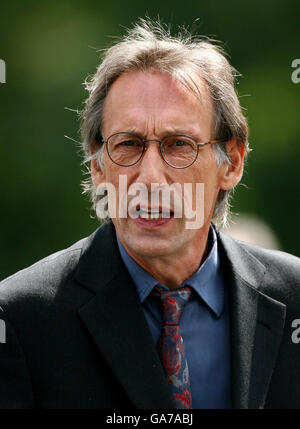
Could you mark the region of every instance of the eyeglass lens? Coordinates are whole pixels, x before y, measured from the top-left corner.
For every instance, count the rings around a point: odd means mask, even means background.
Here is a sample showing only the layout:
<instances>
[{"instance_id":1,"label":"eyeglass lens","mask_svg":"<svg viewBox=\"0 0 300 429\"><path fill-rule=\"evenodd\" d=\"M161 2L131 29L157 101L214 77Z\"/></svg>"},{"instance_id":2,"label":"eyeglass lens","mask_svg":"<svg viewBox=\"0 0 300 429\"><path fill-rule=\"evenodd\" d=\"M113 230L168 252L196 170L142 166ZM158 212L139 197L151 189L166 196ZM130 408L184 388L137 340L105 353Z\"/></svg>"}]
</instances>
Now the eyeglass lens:
<instances>
[{"instance_id":1,"label":"eyeglass lens","mask_svg":"<svg viewBox=\"0 0 300 429\"><path fill-rule=\"evenodd\" d=\"M133 165L139 161L144 151L144 141L139 137L131 134L123 133L119 133L110 137L107 141L107 147L108 153L113 162L119 165L126 166ZM197 153L197 144L191 137L180 135L174 135L172 136L168 136L161 141L161 152L165 161L172 166L181 168L190 165L196 159Z\"/></svg>"}]
</instances>

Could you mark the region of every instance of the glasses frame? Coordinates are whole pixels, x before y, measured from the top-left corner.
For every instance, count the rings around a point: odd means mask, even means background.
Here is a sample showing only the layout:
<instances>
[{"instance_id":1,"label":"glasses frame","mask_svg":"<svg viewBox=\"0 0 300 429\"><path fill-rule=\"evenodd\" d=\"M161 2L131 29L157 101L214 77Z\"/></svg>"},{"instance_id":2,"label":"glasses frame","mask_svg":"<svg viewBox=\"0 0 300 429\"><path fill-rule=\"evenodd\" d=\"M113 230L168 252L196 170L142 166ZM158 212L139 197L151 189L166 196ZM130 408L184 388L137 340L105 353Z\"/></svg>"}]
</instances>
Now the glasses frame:
<instances>
[{"instance_id":1,"label":"glasses frame","mask_svg":"<svg viewBox=\"0 0 300 429\"><path fill-rule=\"evenodd\" d=\"M122 167L130 167L138 163L142 158L146 150L146 143L148 142L155 141L159 143L159 147L161 156L165 163L173 168L180 169L188 168L197 160L199 151L199 147L203 147L209 144L224 143L228 141L223 139L215 139L205 142L197 142L195 139L188 135L182 134L172 134L167 136L162 139L143 139L138 135L133 133L123 132L119 132L111 135L106 139L99 139L102 143L106 145L106 150L109 157L113 163ZM121 135L119 134L124 134L132 136L140 139L143 144L143 149L140 156L137 161L131 164L127 165L120 164L113 160L109 152L108 147L108 143L111 138L116 135ZM170 137L177 137L175 136L182 137L186 137L192 140L197 146L197 150L195 158L191 163L186 166L181 167L175 166L167 161L164 157L162 149L163 142Z\"/></svg>"}]
</instances>

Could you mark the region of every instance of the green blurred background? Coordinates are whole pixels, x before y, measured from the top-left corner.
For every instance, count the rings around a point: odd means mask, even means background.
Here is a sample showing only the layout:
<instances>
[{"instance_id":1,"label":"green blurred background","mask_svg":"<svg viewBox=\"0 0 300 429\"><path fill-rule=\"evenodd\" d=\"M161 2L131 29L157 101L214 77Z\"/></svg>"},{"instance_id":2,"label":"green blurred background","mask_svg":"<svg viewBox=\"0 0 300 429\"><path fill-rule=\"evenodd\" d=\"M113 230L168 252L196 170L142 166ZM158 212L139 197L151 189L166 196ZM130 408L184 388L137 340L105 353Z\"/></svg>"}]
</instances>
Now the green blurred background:
<instances>
[{"instance_id":1,"label":"green blurred background","mask_svg":"<svg viewBox=\"0 0 300 429\"><path fill-rule=\"evenodd\" d=\"M64 108L82 109L86 94L82 84L87 75L94 73L99 62L99 50L112 42L112 37L124 34L124 26L130 26L139 16L159 17L175 29L178 24L190 25L199 17L197 33L215 38L224 42L232 63L243 75L237 87L250 127L250 141L253 151L250 155L243 181L248 187L239 186L234 199L233 212L254 214L267 222L276 233L282 250L300 255L299 212L300 151L299 136L300 84L291 82L292 60L300 57L299 14L299 1L202 1L154 0L150 2L117 0L53 1L54 0L1 2L0 57L5 60L7 68L6 84L0 84L1 202L0 278L3 278L51 253L66 247L90 233L98 226L98 222L92 218L88 198L81 195L80 181L83 177L78 147L64 136L79 139L77 114Z\"/></svg>"}]
</instances>

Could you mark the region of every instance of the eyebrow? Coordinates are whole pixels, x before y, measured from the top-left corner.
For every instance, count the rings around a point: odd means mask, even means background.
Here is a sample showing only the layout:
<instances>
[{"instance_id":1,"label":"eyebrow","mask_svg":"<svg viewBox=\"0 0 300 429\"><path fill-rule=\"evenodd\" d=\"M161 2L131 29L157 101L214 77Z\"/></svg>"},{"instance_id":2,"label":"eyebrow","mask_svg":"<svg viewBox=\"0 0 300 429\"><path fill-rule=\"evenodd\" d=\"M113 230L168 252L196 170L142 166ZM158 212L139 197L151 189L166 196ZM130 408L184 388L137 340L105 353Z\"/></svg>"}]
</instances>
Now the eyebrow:
<instances>
[{"instance_id":1,"label":"eyebrow","mask_svg":"<svg viewBox=\"0 0 300 429\"><path fill-rule=\"evenodd\" d=\"M180 128L166 127L162 133L160 133L160 138L164 138L166 136L175 134L180 135L185 135L191 137L197 141L204 141L202 137L199 138L195 136L195 133ZM124 132L137 135L138 136L142 138L146 138L146 137L143 132L139 131L141 130L134 126L132 127L127 127L126 129L118 130L120 131L115 131L113 134L117 132Z\"/></svg>"}]
</instances>

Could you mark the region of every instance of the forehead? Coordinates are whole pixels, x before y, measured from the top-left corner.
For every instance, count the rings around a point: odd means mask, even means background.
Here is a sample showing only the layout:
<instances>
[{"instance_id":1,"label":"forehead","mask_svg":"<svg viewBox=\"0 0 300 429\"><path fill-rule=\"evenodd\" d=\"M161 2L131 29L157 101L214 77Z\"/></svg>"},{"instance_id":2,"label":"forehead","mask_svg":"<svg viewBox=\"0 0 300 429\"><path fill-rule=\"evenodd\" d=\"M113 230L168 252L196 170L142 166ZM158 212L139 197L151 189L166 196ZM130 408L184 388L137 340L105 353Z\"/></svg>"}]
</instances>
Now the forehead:
<instances>
[{"instance_id":1,"label":"forehead","mask_svg":"<svg viewBox=\"0 0 300 429\"><path fill-rule=\"evenodd\" d=\"M111 133L120 131L132 126L138 128L154 128L163 132L163 128L172 127L182 127L187 130L197 128L211 127L212 105L210 94L203 80L199 78L193 79L197 86L200 96L190 89L180 81L165 73L150 71L129 71L120 76L112 85L109 90L104 104L103 119L102 124L104 129Z\"/></svg>"}]
</instances>

